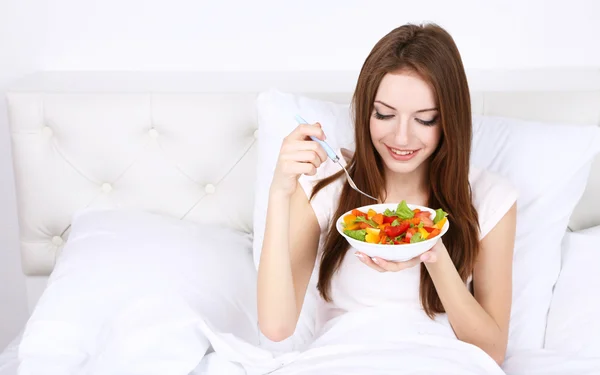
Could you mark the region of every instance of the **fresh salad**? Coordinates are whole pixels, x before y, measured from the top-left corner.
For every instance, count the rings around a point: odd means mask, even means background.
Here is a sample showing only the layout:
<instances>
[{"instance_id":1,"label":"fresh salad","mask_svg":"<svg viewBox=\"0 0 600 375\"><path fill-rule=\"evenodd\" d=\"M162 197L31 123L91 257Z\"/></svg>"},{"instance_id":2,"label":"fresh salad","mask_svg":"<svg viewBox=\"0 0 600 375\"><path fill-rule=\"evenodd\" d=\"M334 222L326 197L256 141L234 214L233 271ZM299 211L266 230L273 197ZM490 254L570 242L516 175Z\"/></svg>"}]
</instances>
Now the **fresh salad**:
<instances>
[{"instance_id":1,"label":"fresh salad","mask_svg":"<svg viewBox=\"0 0 600 375\"><path fill-rule=\"evenodd\" d=\"M376 244L385 244L394 245L416 243L438 236L447 220L448 214L441 209L436 209L434 218L429 211L422 211L418 209L410 209L404 200L398 204L396 211L387 209L382 213L378 213L372 209L365 212L355 209L343 217L344 233L350 237L360 241Z\"/></svg>"}]
</instances>

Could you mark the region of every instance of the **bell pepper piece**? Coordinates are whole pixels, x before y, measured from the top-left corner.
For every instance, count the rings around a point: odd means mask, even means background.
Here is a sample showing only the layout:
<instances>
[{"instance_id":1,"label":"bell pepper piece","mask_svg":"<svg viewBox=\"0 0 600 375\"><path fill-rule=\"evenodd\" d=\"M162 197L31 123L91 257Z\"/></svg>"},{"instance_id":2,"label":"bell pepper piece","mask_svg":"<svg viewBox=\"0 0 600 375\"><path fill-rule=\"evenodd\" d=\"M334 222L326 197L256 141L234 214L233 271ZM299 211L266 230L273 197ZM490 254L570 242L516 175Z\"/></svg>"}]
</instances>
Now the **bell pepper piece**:
<instances>
[{"instance_id":1,"label":"bell pepper piece","mask_svg":"<svg viewBox=\"0 0 600 375\"><path fill-rule=\"evenodd\" d=\"M355 221L356 221L357 216L352 214L347 214L349 215L344 216L343 220L346 225L350 225L351 224Z\"/></svg>"},{"instance_id":2,"label":"bell pepper piece","mask_svg":"<svg viewBox=\"0 0 600 375\"><path fill-rule=\"evenodd\" d=\"M366 238L365 236L365 241L368 243L378 243L380 239L380 238L378 234L367 233Z\"/></svg>"},{"instance_id":3,"label":"bell pepper piece","mask_svg":"<svg viewBox=\"0 0 600 375\"><path fill-rule=\"evenodd\" d=\"M375 214L371 219L375 222L380 225L384 223L384 216L381 214Z\"/></svg>"},{"instance_id":4,"label":"bell pepper piece","mask_svg":"<svg viewBox=\"0 0 600 375\"><path fill-rule=\"evenodd\" d=\"M441 232L441 230L437 228L435 228L430 234L429 232L429 237L427 238L432 238L440 234Z\"/></svg>"},{"instance_id":5,"label":"bell pepper piece","mask_svg":"<svg viewBox=\"0 0 600 375\"><path fill-rule=\"evenodd\" d=\"M445 224L447 220L447 218L445 217L439 221L433 227L438 229L442 229Z\"/></svg>"},{"instance_id":6,"label":"bell pepper piece","mask_svg":"<svg viewBox=\"0 0 600 375\"><path fill-rule=\"evenodd\" d=\"M358 217L358 216L362 216L366 218L367 216L367 214L357 209L353 209L351 212L351 214L352 214Z\"/></svg>"},{"instance_id":7,"label":"bell pepper piece","mask_svg":"<svg viewBox=\"0 0 600 375\"><path fill-rule=\"evenodd\" d=\"M362 223L354 223L345 227L344 230L356 230L361 229L360 224Z\"/></svg>"}]
</instances>

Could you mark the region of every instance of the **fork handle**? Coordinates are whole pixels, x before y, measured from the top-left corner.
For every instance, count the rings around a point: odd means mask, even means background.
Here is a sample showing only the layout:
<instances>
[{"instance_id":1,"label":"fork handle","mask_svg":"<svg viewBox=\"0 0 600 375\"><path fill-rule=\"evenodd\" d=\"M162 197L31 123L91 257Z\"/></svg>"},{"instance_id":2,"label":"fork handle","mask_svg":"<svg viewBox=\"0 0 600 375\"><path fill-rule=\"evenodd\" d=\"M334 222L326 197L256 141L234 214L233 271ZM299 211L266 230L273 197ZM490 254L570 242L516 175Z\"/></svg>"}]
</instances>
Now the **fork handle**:
<instances>
[{"instance_id":1,"label":"fork handle","mask_svg":"<svg viewBox=\"0 0 600 375\"><path fill-rule=\"evenodd\" d=\"M335 152L326 142L317 138L313 136L309 136L312 140L320 144L326 152L330 159L331 158L336 163L339 159L338 155ZM299 125L300 124L308 124L308 122L298 115L296 115L295 118Z\"/></svg>"}]
</instances>

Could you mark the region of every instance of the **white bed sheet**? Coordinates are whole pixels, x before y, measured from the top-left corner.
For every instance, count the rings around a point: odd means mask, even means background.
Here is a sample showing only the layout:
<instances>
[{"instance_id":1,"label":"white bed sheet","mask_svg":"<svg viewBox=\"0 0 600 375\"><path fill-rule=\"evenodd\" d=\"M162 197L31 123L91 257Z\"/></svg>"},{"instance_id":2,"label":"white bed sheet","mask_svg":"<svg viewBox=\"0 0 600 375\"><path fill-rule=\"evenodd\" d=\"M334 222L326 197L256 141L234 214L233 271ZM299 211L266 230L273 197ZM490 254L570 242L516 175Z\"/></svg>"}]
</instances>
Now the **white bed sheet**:
<instances>
[{"instance_id":1,"label":"white bed sheet","mask_svg":"<svg viewBox=\"0 0 600 375\"><path fill-rule=\"evenodd\" d=\"M560 353L553 350L543 349L539 350L525 351L516 354L507 359L504 363L503 368L507 375L596 375L600 374L600 357L595 358L587 357L580 357L566 353Z\"/></svg>"},{"instance_id":2,"label":"white bed sheet","mask_svg":"<svg viewBox=\"0 0 600 375\"><path fill-rule=\"evenodd\" d=\"M228 362L217 356L213 352L206 355L196 369L189 374L192 375L223 374L234 375L245 375L245 371L239 367L233 364ZM15 339L13 339L3 352L0 352L0 375L18 375L18 349L22 336L21 332Z\"/></svg>"},{"instance_id":3,"label":"white bed sheet","mask_svg":"<svg viewBox=\"0 0 600 375\"><path fill-rule=\"evenodd\" d=\"M18 365L18 348L21 340L22 334L21 332L7 347L0 355L0 375L17 375Z\"/></svg>"},{"instance_id":4,"label":"white bed sheet","mask_svg":"<svg viewBox=\"0 0 600 375\"><path fill-rule=\"evenodd\" d=\"M521 352L512 356L505 361L503 368L507 375L600 375L600 358L583 358L546 349L540 350ZM233 375L243 375L245 371L218 357L213 353L209 353L190 375L200 375L222 373ZM0 375L18 375L18 348L21 338L19 334L0 355Z\"/></svg>"}]
</instances>

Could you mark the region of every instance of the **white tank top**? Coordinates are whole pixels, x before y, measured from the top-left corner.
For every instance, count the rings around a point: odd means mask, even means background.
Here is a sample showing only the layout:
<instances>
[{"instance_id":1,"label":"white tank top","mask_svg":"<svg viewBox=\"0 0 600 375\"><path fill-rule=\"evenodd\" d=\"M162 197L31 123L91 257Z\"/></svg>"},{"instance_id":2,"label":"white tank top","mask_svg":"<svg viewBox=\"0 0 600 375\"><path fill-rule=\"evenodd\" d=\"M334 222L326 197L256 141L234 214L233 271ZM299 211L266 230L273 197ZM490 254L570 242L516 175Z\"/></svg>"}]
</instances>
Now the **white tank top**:
<instances>
[{"instance_id":1,"label":"white tank top","mask_svg":"<svg viewBox=\"0 0 600 375\"><path fill-rule=\"evenodd\" d=\"M430 320L422 309L419 296L420 274L420 266L398 272L390 272L380 273L368 267L353 255L354 250L350 248L331 283L332 303L327 303L320 297L316 288L319 255L310 283L307 298L313 298L317 306L316 327L316 336L318 337L330 330L341 317L349 313L358 314L368 314L371 308L377 308L377 318L386 312L402 318L392 331L400 330L404 333L431 334L455 337L445 314L438 315L435 320ZM516 201L518 192L507 180L484 170L471 167L469 178L473 194L473 202L479 216L480 240L493 228ZM321 231L319 250L320 256L326 234L334 214L341 190L347 179L343 177L333 182L317 193L311 204L319 223ZM300 184L309 197L316 182L341 170L340 166L329 159L319 167L315 176L302 175L299 179ZM361 327L355 327L357 340L365 336L360 334ZM353 339L345 336L345 342ZM342 155L341 150L337 150L338 155ZM345 163L342 157L341 162Z\"/></svg>"}]
</instances>

